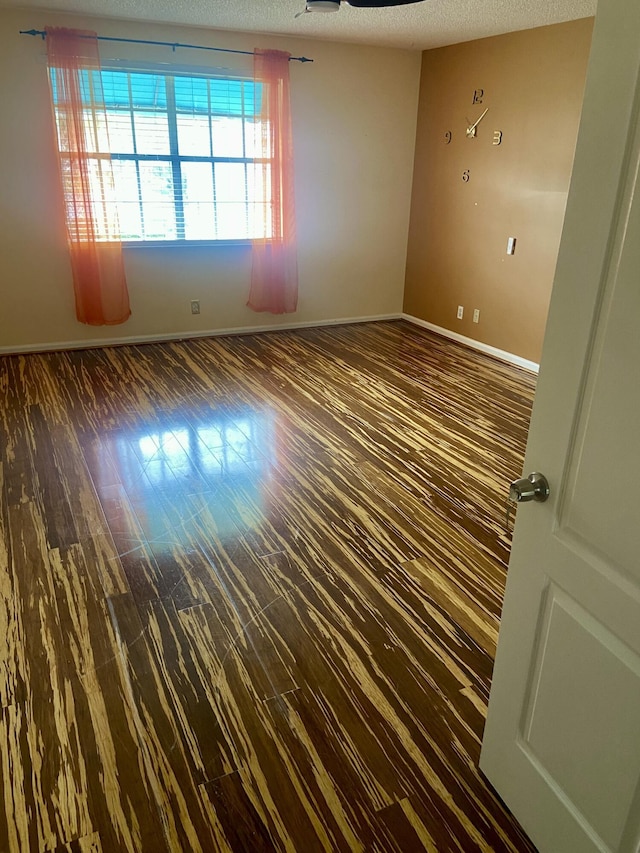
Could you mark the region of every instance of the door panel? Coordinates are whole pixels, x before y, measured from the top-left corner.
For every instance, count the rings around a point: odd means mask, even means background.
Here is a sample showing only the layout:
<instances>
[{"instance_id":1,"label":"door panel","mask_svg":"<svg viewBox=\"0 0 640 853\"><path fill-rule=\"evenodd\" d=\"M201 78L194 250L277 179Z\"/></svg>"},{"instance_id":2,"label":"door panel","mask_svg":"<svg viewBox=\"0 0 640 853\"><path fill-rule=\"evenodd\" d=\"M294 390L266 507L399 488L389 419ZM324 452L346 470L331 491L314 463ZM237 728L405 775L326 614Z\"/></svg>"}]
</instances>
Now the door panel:
<instances>
[{"instance_id":1,"label":"door panel","mask_svg":"<svg viewBox=\"0 0 640 853\"><path fill-rule=\"evenodd\" d=\"M634 197L623 234L624 246L615 246L610 290L606 293L589 375L590 381L581 410L575 456L572 460L570 498L562 515L562 526L569 528L597 551L607 555L611 562L631 570L636 580L640 579L640 562L633 557L640 552L640 512L634 496L640 492L640 458L637 451L639 429L637 416L640 363L640 336L637 294L640 284L637 276L640 269L640 206ZM601 511L603 507L616 506L616 514Z\"/></svg>"},{"instance_id":2,"label":"door panel","mask_svg":"<svg viewBox=\"0 0 640 853\"><path fill-rule=\"evenodd\" d=\"M532 684L524 707L523 744L548 780L565 797L577 820L585 823L612 849L616 849L620 841L637 784L640 765L640 739L637 735L640 704L640 656L623 643L603 624L555 585L551 585L546 594L541 641L534 659Z\"/></svg>"}]
</instances>

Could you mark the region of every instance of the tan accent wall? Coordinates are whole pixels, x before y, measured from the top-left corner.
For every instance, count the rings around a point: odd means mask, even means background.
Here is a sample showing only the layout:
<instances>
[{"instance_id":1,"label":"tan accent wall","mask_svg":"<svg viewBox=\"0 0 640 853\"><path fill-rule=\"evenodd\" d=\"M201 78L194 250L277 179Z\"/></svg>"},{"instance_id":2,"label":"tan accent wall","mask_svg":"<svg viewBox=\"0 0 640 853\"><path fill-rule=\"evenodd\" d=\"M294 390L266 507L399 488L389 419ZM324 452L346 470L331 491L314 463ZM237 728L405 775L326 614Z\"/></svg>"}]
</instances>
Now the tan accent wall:
<instances>
[{"instance_id":1,"label":"tan accent wall","mask_svg":"<svg viewBox=\"0 0 640 853\"><path fill-rule=\"evenodd\" d=\"M60 343L179 334L292 322L296 323L397 314L402 308L421 56L420 52L295 39L290 37L244 34L127 21L71 16L41 10L1 11L0 16L0 90L3 96L0 141L0 351ZM279 317L254 313L246 307L251 263L250 247L126 249L125 262L131 297L132 317L123 325L104 328L88 327L76 322L54 148L43 41L18 34L21 29L41 28L46 24L93 28L102 35L175 41L251 50L254 46L271 47L314 58L314 64L291 64L296 178L300 284L298 313ZM251 59L225 54L179 51L163 48L101 43L102 57L193 65L250 66ZM201 315L190 314L190 299L200 299Z\"/></svg>"},{"instance_id":2,"label":"tan accent wall","mask_svg":"<svg viewBox=\"0 0 640 853\"><path fill-rule=\"evenodd\" d=\"M539 363L574 154L592 31L593 19L582 20L470 42L424 52L423 57L404 304L405 312L436 325L529 360ZM476 138L467 138L465 129L489 108L476 130ZM510 235L517 239L515 255L505 254ZM482 103L471 103L476 89L483 89ZM502 132L502 144L494 145L494 131ZM458 305L465 307L463 320L456 319ZM473 324L474 308L480 311L479 324ZM468 183L462 180L465 169L469 171ZM446 144L446 132L451 131L451 143Z\"/></svg>"}]
</instances>

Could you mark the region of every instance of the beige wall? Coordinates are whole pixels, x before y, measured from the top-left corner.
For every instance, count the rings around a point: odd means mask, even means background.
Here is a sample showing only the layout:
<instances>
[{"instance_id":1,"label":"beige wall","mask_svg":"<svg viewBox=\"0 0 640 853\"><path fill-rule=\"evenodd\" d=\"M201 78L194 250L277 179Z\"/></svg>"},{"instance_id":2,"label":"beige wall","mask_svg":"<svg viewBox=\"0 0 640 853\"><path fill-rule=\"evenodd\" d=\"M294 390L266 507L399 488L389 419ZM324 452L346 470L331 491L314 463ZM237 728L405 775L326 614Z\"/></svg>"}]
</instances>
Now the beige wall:
<instances>
[{"instance_id":1,"label":"beige wall","mask_svg":"<svg viewBox=\"0 0 640 853\"><path fill-rule=\"evenodd\" d=\"M539 362L572 165L592 29L592 18L495 37L424 52L423 57L404 308L408 314L531 361ZM467 118L473 123L487 106L490 110L478 126L476 139L466 138ZM517 237L515 256L505 254L508 236ZM474 90L484 88L482 104L472 104ZM494 130L502 130L502 144L493 146ZM456 320L457 305L464 305L464 319ZM473 309L480 309L480 323L472 323ZM446 131L453 133L450 145L444 140ZM462 182L463 171L469 170L469 182Z\"/></svg>"},{"instance_id":2,"label":"beige wall","mask_svg":"<svg viewBox=\"0 0 640 853\"><path fill-rule=\"evenodd\" d=\"M272 36L262 36L61 15L40 11L0 12L0 88L3 106L0 140L0 351L67 342L164 335L295 322L304 323L398 313L402 306L420 68L420 53ZM250 249L233 247L126 250L126 264L133 313L127 324L102 329L79 324L74 316L72 290L57 183L43 41L18 34L19 29L41 28L49 24L93 28L103 35L188 42L251 50L255 46L278 48L313 57L314 64L291 64L298 222L300 293L298 313L281 317L254 313L245 307L250 271ZM193 65L220 64L233 67L237 60L232 55L116 45L101 44L103 58L125 58ZM200 317L190 315L189 301L198 298L202 304Z\"/></svg>"}]
</instances>

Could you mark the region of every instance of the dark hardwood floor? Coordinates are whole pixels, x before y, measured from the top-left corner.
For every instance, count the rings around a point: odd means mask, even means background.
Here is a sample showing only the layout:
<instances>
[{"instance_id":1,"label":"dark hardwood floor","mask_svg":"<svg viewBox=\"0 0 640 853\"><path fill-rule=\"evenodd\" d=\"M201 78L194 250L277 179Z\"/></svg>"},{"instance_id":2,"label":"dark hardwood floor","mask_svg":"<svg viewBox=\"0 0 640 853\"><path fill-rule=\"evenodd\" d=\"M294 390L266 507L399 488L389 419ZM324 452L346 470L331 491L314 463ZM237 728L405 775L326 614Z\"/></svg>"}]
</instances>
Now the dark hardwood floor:
<instances>
[{"instance_id":1,"label":"dark hardwood floor","mask_svg":"<svg viewBox=\"0 0 640 853\"><path fill-rule=\"evenodd\" d=\"M399 321L231 338L0 358L0 692L2 729L0 851L381 851L529 851L533 849L477 769L510 544L503 525L507 483L520 474L535 382L532 376Z\"/></svg>"}]
</instances>

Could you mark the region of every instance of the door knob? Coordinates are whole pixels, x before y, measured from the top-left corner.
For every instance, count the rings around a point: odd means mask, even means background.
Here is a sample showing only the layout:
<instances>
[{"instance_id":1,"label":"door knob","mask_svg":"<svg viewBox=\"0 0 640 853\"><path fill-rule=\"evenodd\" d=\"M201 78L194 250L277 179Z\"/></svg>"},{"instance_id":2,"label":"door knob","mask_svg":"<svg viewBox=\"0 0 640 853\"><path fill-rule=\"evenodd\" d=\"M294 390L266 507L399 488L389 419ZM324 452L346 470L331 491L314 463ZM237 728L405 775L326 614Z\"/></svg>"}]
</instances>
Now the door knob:
<instances>
[{"instance_id":1,"label":"door knob","mask_svg":"<svg viewBox=\"0 0 640 853\"><path fill-rule=\"evenodd\" d=\"M545 476L537 472L533 472L528 477L515 480L510 484L506 508L506 529L509 533L509 521L512 509L519 503L532 501L543 502L547 500L550 491L548 482Z\"/></svg>"},{"instance_id":2,"label":"door knob","mask_svg":"<svg viewBox=\"0 0 640 853\"><path fill-rule=\"evenodd\" d=\"M527 502L533 500L540 502L546 501L549 495L549 485L545 476L539 473L533 472L528 477L515 480L510 484L509 493L509 500L514 503Z\"/></svg>"}]
</instances>

